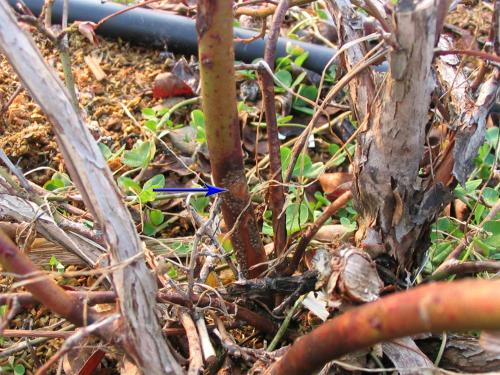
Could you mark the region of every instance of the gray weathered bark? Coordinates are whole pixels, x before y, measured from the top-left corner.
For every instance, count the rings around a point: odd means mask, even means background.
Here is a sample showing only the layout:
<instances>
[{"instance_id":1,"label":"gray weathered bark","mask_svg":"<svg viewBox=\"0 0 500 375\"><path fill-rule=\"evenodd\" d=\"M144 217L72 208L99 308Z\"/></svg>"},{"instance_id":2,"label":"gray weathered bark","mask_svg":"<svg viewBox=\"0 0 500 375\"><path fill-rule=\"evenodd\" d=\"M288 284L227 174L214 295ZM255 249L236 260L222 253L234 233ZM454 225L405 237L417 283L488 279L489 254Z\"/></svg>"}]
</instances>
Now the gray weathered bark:
<instances>
[{"instance_id":1,"label":"gray weathered bark","mask_svg":"<svg viewBox=\"0 0 500 375\"><path fill-rule=\"evenodd\" d=\"M390 71L386 77L379 96L374 95L373 77L366 71L350 89L351 100L356 110L359 122L363 120L366 127L359 136L354 166L355 180L353 191L356 207L361 217L358 237L365 249L376 255L381 252L388 252L396 258L401 266L410 269L415 257L415 251L424 248L419 240L425 231L426 224L435 212L426 206L430 200L437 197L438 204L443 192L437 188L424 195L419 175L419 164L424 153L425 133L431 96L434 85L431 69L436 30L436 0L425 0L417 2L403 0L398 3L394 19L391 51L389 58ZM351 15L349 0L328 1L338 23L342 42L347 43L362 35L356 28L355 15ZM348 70L362 59L363 51L359 47L348 51L345 64ZM420 252L416 251L417 258Z\"/></svg>"},{"instance_id":2,"label":"gray weathered bark","mask_svg":"<svg viewBox=\"0 0 500 375\"><path fill-rule=\"evenodd\" d=\"M152 275L143 261L142 246L129 213L125 207L109 169L88 129L72 105L68 93L54 71L47 66L31 38L20 29L7 2L1 1L0 6L0 47L18 75L23 85L47 115L52 124L55 135L73 181L81 193L85 204L102 228L111 253L112 264L117 266L113 272L113 280L123 318L123 327L124 336L120 338L129 355L144 373L157 375L182 373L162 336L160 327L154 313L156 286Z\"/></svg>"}]
</instances>

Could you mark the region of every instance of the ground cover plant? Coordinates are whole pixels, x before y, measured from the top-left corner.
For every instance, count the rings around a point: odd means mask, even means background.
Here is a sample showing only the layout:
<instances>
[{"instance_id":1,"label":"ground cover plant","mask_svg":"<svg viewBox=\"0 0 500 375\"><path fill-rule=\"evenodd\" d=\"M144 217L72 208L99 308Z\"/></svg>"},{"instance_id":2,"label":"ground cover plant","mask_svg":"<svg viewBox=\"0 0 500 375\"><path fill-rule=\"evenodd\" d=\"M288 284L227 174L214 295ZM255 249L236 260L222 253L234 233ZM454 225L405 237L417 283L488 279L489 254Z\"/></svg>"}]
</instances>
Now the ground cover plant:
<instances>
[{"instance_id":1,"label":"ground cover plant","mask_svg":"<svg viewBox=\"0 0 500 375\"><path fill-rule=\"evenodd\" d=\"M499 371L500 289L499 153L500 7L499 2L300 0L260 1L126 1L100 20L74 19L76 0L36 1L0 2L0 250L1 276L0 363L3 373L37 373L249 374L426 373L449 371L468 373ZM100 36L115 20L136 14L160 16L181 15L191 29L198 50L182 56L173 40L161 45ZM241 54L240 45L263 47L255 58ZM234 27L256 30L250 39L240 39ZM319 58L327 52L330 60L319 68L310 61ZM221 192L207 197L207 185L219 187Z\"/></svg>"}]
</instances>

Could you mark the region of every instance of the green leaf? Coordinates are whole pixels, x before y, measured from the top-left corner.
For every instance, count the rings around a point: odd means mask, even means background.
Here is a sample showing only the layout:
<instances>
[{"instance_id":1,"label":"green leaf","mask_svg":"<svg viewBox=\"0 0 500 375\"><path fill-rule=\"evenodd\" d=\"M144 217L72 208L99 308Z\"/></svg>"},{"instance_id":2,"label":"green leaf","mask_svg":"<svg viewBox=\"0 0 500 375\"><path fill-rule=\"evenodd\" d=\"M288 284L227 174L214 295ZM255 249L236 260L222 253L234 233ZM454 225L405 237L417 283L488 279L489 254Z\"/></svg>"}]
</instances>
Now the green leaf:
<instances>
[{"instance_id":1,"label":"green leaf","mask_svg":"<svg viewBox=\"0 0 500 375\"><path fill-rule=\"evenodd\" d=\"M447 217L440 217L437 221L436 226L438 230L442 231L447 233L454 234L455 231L459 229L458 224Z\"/></svg>"},{"instance_id":2,"label":"green leaf","mask_svg":"<svg viewBox=\"0 0 500 375\"><path fill-rule=\"evenodd\" d=\"M273 230L272 226L267 222L265 221L263 221L262 233L265 235L269 236L273 236L274 233Z\"/></svg>"},{"instance_id":3,"label":"green leaf","mask_svg":"<svg viewBox=\"0 0 500 375\"><path fill-rule=\"evenodd\" d=\"M321 206L328 206L330 203L330 201L326 198L324 196L320 191L316 191L314 194L314 196L318 202L319 203L318 208Z\"/></svg>"},{"instance_id":4,"label":"green leaf","mask_svg":"<svg viewBox=\"0 0 500 375\"><path fill-rule=\"evenodd\" d=\"M204 213L206 208L207 208L210 201L211 200L207 197L196 197L198 198L191 199L191 204L195 209L198 213Z\"/></svg>"},{"instance_id":5,"label":"green leaf","mask_svg":"<svg viewBox=\"0 0 500 375\"><path fill-rule=\"evenodd\" d=\"M478 179L474 180L471 180L466 182L465 185L465 191L470 194L474 193L477 188L483 183L482 179Z\"/></svg>"},{"instance_id":6,"label":"green leaf","mask_svg":"<svg viewBox=\"0 0 500 375\"><path fill-rule=\"evenodd\" d=\"M317 94L318 94L318 90L316 86L312 85L300 85L298 92L300 95L308 99L313 101L316 100ZM293 105L293 108L297 109L297 107L307 107L310 105L300 98L296 98Z\"/></svg>"},{"instance_id":7,"label":"green leaf","mask_svg":"<svg viewBox=\"0 0 500 375\"><path fill-rule=\"evenodd\" d=\"M323 171L324 165L322 162L317 162L315 163L310 165L310 167L308 169L304 171L304 177L314 179L318 177Z\"/></svg>"},{"instance_id":8,"label":"green leaf","mask_svg":"<svg viewBox=\"0 0 500 375\"><path fill-rule=\"evenodd\" d=\"M431 262L436 265L438 265L442 263L453 249L453 243L448 242L444 242L436 245L433 245L433 250Z\"/></svg>"},{"instance_id":9,"label":"green leaf","mask_svg":"<svg viewBox=\"0 0 500 375\"><path fill-rule=\"evenodd\" d=\"M148 119L151 118L156 118L156 111L152 108L145 108L141 110L142 115L146 118Z\"/></svg>"},{"instance_id":10,"label":"green leaf","mask_svg":"<svg viewBox=\"0 0 500 375\"><path fill-rule=\"evenodd\" d=\"M168 271L167 274L171 279L176 279L178 276L177 269L173 266L171 266Z\"/></svg>"},{"instance_id":11,"label":"green leaf","mask_svg":"<svg viewBox=\"0 0 500 375\"><path fill-rule=\"evenodd\" d=\"M44 184L44 188L50 191L63 188L68 187L72 185L72 182L68 175L64 173L58 172L56 172L49 181Z\"/></svg>"},{"instance_id":12,"label":"green leaf","mask_svg":"<svg viewBox=\"0 0 500 375\"><path fill-rule=\"evenodd\" d=\"M174 242L170 244L170 246L178 255L182 256L187 254L191 252L191 247L189 243L181 242Z\"/></svg>"},{"instance_id":13,"label":"green leaf","mask_svg":"<svg viewBox=\"0 0 500 375\"><path fill-rule=\"evenodd\" d=\"M153 236L155 233L156 228L150 223L146 222L143 225L143 233L147 236Z\"/></svg>"},{"instance_id":14,"label":"green leaf","mask_svg":"<svg viewBox=\"0 0 500 375\"><path fill-rule=\"evenodd\" d=\"M293 176L297 177L298 176L305 176L311 168L312 166L312 161L308 154L302 153L298 156L298 158L293 170Z\"/></svg>"},{"instance_id":15,"label":"green leaf","mask_svg":"<svg viewBox=\"0 0 500 375\"><path fill-rule=\"evenodd\" d=\"M291 65L292 61L290 57L291 56L283 56L285 57L280 57L276 59L277 64L276 69L276 70L285 69L289 69Z\"/></svg>"},{"instance_id":16,"label":"green leaf","mask_svg":"<svg viewBox=\"0 0 500 375\"><path fill-rule=\"evenodd\" d=\"M341 217L340 220L341 225L349 232L352 232L356 230L357 229L357 225L355 221L352 221L352 222L346 217Z\"/></svg>"},{"instance_id":17,"label":"green leaf","mask_svg":"<svg viewBox=\"0 0 500 375\"><path fill-rule=\"evenodd\" d=\"M303 80L307 77L307 73L305 72L301 72L293 82L291 86L293 88L301 84Z\"/></svg>"},{"instance_id":18,"label":"green leaf","mask_svg":"<svg viewBox=\"0 0 500 375\"><path fill-rule=\"evenodd\" d=\"M485 137L486 141L491 148L496 148L498 143L498 141L500 136L498 127L492 127L488 129L487 129Z\"/></svg>"},{"instance_id":19,"label":"green leaf","mask_svg":"<svg viewBox=\"0 0 500 375\"><path fill-rule=\"evenodd\" d=\"M132 150L126 151L124 153L123 159L123 163L128 166L133 168L140 167L142 168L147 166L151 159L153 158L155 150L154 143L150 141L139 141L133 146Z\"/></svg>"},{"instance_id":20,"label":"green leaf","mask_svg":"<svg viewBox=\"0 0 500 375\"><path fill-rule=\"evenodd\" d=\"M62 181L65 187L68 187L72 185L72 182L69 176L65 173L60 172L56 172L52 177L53 180L57 180Z\"/></svg>"},{"instance_id":21,"label":"green leaf","mask_svg":"<svg viewBox=\"0 0 500 375\"><path fill-rule=\"evenodd\" d=\"M163 223L164 219L164 215L162 211L157 209L156 209L149 211L149 216L150 220L153 225L157 226Z\"/></svg>"},{"instance_id":22,"label":"green leaf","mask_svg":"<svg viewBox=\"0 0 500 375\"><path fill-rule=\"evenodd\" d=\"M286 124L293 120L293 115L290 115L286 116L278 116L277 120L277 124L280 125Z\"/></svg>"},{"instance_id":23,"label":"green leaf","mask_svg":"<svg viewBox=\"0 0 500 375\"><path fill-rule=\"evenodd\" d=\"M55 191L55 190L64 188L64 184L63 182L59 180L54 180L52 179L48 181L43 185L44 189L48 190L49 191Z\"/></svg>"},{"instance_id":24,"label":"green leaf","mask_svg":"<svg viewBox=\"0 0 500 375\"><path fill-rule=\"evenodd\" d=\"M479 224L482 220L483 215L485 212L486 208L484 205L478 204L477 204L474 210L474 222L475 224Z\"/></svg>"},{"instance_id":25,"label":"green leaf","mask_svg":"<svg viewBox=\"0 0 500 375\"><path fill-rule=\"evenodd\" d=\"M488 221L483 225L483 229L488 232L488 236L482 240L485 242L485 243L493 247L496 251L500 250L500 221L496 220L492 220L494 221Z\"/></svg>"},{"instance_id":26,"label":"green leaf","mask_svg":"<svg viewBox=\"0 0 500 375\"><path fill-rule=\"evenodd\" d=\"M136 194L140 194L142 190L139 184L132 179L128 177L120 176L117 181L119 186L123 189L126 194L128 191L132 191Z\"/></svg>"},{"instance_id":27,"label":"green leaf","mask_svg":"<svg viewBox=\"0 0 500 375\"><path fill-rule=\"evenodd\" d=\"M484 202L490 206L492 206L496 204L499 198L499 192L495 189L488 187L486 187L483 191L483 195L482 195Z\"/></svg>"},{"instance_id":28,"label":"green leaf","mask_svg":"<svg viewBox=\"0 0 500 375\"><path fill-rule=\"evenodd\" d=\"M157 130L158 121L157 120L149 119L151 120L147 120L144 124L144 126L153 132L156 132Z\"/></svg>"},{"instance_id":29,"label":"green leaf","mask_svg":"<svg viewBox=\"0 0 500 375\"><path fill-rule=\"evenodd\" d=\"M152 191L152 189L145 189L140 192L139 197L140 202L143 204L154 201L156 199L157 193Z\"/></svg>"},{"instance_id":30,"label":"green leaf","mask_svg":"<svg viewBox=\"0 0 500 375\"><path fill-rule=\"evenodd\" d=\"M285 212L286 216L286 226L288 234L292 234L299 231L307 222L309 214L308 206L303 202L299 204L295 202L287 207Z\"/></svg>"},{"instance_id":31,"label":"green leaf","mask_svg":"<svg viewBox=\"0 0 500 375\"><path fill-rule=\"evenodd\" d=\"M281 147L280 148L280 156L282 167L282 172L284 178L285 176L286 170L287 170L290 163L291 151L291 149L287 147L283 146Z\"/></svg>"},{"instance_id":32,"label":"green leaf","mask_svg":"<svg viewBox=\"0 0 500 375\"><path fill-rule=\"evenodd\" d=\"M302 66L305 61L306 61L309 56L309 52L305 51L307 52L305 52L301 54L295 59L294 63L298 66Z\"/></svg>"},{"instance_id":33,"label":"green leaf","mask_svg":"<svg viewBox=\"0 0 500 375\"><path fill-rule=\"evenodd\" d=\"M480 238L476 237L472 240L473 244L481 249L486 257L489 257L490 253L495 251L496 250L495 247L494 247L490 245L486 242L483 242Z\"/></svg>"},{"instance_id":34,"label":"green leaf","mask_svg":"<svg viewBox=\"0 0 500 375\"><path fill-rule=\"evenodd\" d=\"M56 257L52 255L49 261L49 265L52 267L58 266L57 265L59 262Z\"/></svg>"},{"instance_id":35,"label":"green leaf","mask_svg":"<svg viewBox=\"0 0 500 375\"><path fill-rule=\"evenodd\" d=\"M346 158L346 152L345 150L341 152L336 156L332 165L335 166L339 166L343 164L345 162ZM337 154L337 153L340 149L339 145L332 143L334 144L329 144L328 150L329 152L332 156Z\"/></svg>"},{"instance_id":36,"label":"green leaf","mask_svg":"<svg viewBox=\"0 0 500 375\"><path fill-rule=\"evenodd\" d=\"M13 370L15 375L24 375L25 373L25 367L21 364L17 364L14 368Z\"/></svg>"},{"instance_id":37,"label":"green leaf","mask_svg":"<svg viewBox=\"0 0 500 375\"><path fill-rule=\"evenodd\" d=\"M102 143L98 143L98 146L105 160L107 160L111 159L112 155L112 151L110 149L106 144Z\"/></svg>"},{"instance_id":38,"label":"green leaf","mask_svg":"<svg viewBox=\"0 0 500 375\"><path fill-rule=\"evenodd\" d=\"M165 185L165 176L161 174L159 174L154 176L145 182L143 186L143 190L149 190L157 188L163 188Z\"/></svg>"},{"instance_id":39,"label":"green leaf","mask_svg":"<svg viewBox=\"0 0 500 375\"><path fill-rule=\"evenodd\" d=\"M275 73L275 74L279 81L287 87L289 88L291 86L293 78L292 77L291 73L286 70L280 70Z\"/></svg>"},{"instance_id":40,"label":"green leaf","mask_svg":"<svg viewBox=\"0 0 500 375\"><path fill-rule=\"evenodd\" d=\"M204 114L201 110L197 109L191 112L191 126L192 126L196 129L197 133L197 141L201 143L205 143L206 141L205 120Z\"/></svg>"}]
</instances>

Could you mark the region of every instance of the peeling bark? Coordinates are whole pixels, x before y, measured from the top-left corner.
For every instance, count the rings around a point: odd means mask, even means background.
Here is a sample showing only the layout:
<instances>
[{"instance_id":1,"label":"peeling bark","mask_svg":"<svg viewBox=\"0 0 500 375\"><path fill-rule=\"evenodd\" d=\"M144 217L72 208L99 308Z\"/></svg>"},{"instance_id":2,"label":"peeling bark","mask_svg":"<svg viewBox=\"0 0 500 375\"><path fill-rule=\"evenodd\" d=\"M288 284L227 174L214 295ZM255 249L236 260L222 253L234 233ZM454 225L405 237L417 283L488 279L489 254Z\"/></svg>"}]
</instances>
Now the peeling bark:
<instances>
[{"instance_id":1,"label":"peeling bark","mask_svg":"<svg viewBox=\"0 0 500 375\"><path fill-rule=\"evenodd\" d=\"M482 373L490 371L492 372L497 371L500 367L500 354L487 351L480 346L478 339L474 337L456 336L448 336L446 340L446 345L439 367L449 370L471 373ZM442 338L438 336L433 336L431 338L417 341L420 348L430 356L434 356L438 352L441 345Z\"/></svg>"},{"instance_id":2,"label":"peeling bark","mask_svg":"<svg viewBox=\"0 0 500 375\"><path fill-rule=\"evenodd\" d=\"M244 169L239 120L237 112L236 87L234 76L234 59L232 18L233 14L232 1L226 0L199 0L198 5L197 26L199 42L199 55L201 79L202 104L206 122L206 133L213 178L216 185L226 188L228 192L222 195L222 212L226 225L231 232L231 241L243 274L252 277L257 277L266 267L249 268L255 265L266 261L266 256L251 203Z\"/></svg>"},{"instance_id":3,"label":"peeling bark","mask_svg":"<svg viewBox=\"0 0 500 375\"><path fill-rule=\"evenodd\" d=\"M436 2L432 0L424 0L415 5L412 1L402 1L398 3L394 19L394 43L389 58L390 72L386 78L381 96L375 99L370 109L367 121L367 130L360 135L354 166L355 180L353 191L356 209L361 213L360 231L357 238L365 237L363 247L375 255L381 251L388 252L395 257L403 268L411 269L414 262L419 258L426 246L426 233L428 222L439 208L444 192L437 188L424 194L418 174L420 161L424 155L425 132L431 95L434 86L431 71L436 28Z\"/></svg>"},{"instance_id":4,"label":"peeling bark","mask_svg":"<svg viewBox=\"0 0 500 375\"><path fill-rule=\"evenodd\" d=\"M464 185L474 167L474 160L477 154L479 147L483 144L486 131L486 121L489 113L496 100L500 82L500 70L497 68L493 75L482 86L478 97L470 114L465 112L455 138L454 158L455 162L453 169L453 174L460 184Z\"/></svg>"},{"instance_id":5,"label":"peeling bark","mask_svg":"<svg viewBox=\"0 0 500 375\"><path fill-rule=\"evenodd\" d=\"M363 19L359 13L355 11L351 4L351 0L327 0L326 4L330 12L335 18L338 32L340 46L348 43L364 36ZM367 68L357 74L349 83L349 96L351 105L356 115L357 120L360 125L369 111L370 104L375 95L375 86L372 74ZM341 55L339 59L342 65L347 71L351 71L359 62L363 60L367 52L365 45L361 43L357 43L348 49Z\"/></svg>"},{"instance_id":6,"label":"peeling bark","mask_svg":"<svg viewBox=\"0 0 500 375\"><path fill-rule=\"evenodd\" d=\"M445 104L448 110L451 121L449 125L450 130L449 143L442 159L437 161L435 177L435 182L446 182L453 175L460 184L464 185L474 166L474 160L485 137L487 117L496 100L500 82L500 71L497 67L491 77L482 85L478 96L475 102L471 94L472 90L464 73L459 69L460 61L456 55L439 56L436 68L437 77L440 83L449 93ZM439 42L439 48L452 51L453 45L449 37L442 36Z\"/></svg>"}]
</instances>

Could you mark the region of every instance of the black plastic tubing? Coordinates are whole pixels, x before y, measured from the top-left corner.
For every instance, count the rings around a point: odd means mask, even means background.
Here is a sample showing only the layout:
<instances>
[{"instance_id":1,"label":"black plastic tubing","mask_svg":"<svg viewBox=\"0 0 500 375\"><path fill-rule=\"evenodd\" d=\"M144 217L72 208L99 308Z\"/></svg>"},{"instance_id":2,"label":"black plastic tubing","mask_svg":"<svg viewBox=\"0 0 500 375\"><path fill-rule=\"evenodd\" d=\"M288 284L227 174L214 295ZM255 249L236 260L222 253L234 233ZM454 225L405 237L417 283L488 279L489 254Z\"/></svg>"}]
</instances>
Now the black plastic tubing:
<instances>
[{"instance_id":1,"label":"black plastic tubing","mask_svg":"<svg viewBox=\"0 0 500 375\"><path fill-rule=\"evenodd\" d=\"M184 54L197 54L197 37L195 21L189 18L170 14L166 12L142 8L137 8L112 18L97 29L97 34L117 38L140 44L167 49L172 52ZM103 18L125 7L122 5L102 0L69 0L69 22L76 21L88 21L97 22ZM286 56L286 47L289 42L310 53L303 66L320 74L337 50L334 49L280 37L277 46L277 57ZM235 54L237 60L249 63L258 58L262 58L264 53L265 39L259 39L249 44L235 43ZM36 16L41 12L44 0L24 0L24 2ZM56 0L53 6L53 22L59 23L61 19L63 0ZM256 35L256 32L235 27L234 33L236 38L246 39ZM8 0L14 7L18 0Z\"/></svg>"}]
</instances>

